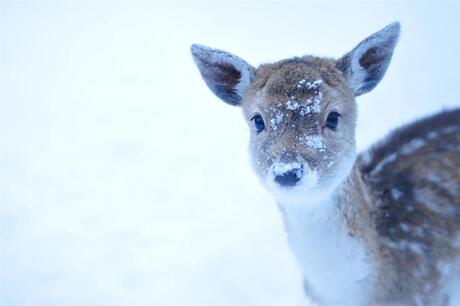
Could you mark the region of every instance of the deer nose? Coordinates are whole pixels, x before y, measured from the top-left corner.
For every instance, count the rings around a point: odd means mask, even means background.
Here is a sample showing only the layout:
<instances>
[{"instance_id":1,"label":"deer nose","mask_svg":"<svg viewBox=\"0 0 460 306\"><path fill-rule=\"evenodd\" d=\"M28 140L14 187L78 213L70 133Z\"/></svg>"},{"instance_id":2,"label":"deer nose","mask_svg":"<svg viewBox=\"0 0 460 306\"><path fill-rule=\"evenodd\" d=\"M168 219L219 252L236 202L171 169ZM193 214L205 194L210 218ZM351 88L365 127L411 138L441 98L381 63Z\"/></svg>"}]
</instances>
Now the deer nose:
<instances>
[{"instance_id":1,"label":"deer nose","mask_svg":"<svg viewBox=\"0 0 460 306\"><path fill-rule=\"evenodd\" d=\"M274 180L280 185L285 187L294 186L299 182L303 175L303 165L294 161L293 163L275 163L273 170L274 176Z\"/></svg>"}]
</instances>

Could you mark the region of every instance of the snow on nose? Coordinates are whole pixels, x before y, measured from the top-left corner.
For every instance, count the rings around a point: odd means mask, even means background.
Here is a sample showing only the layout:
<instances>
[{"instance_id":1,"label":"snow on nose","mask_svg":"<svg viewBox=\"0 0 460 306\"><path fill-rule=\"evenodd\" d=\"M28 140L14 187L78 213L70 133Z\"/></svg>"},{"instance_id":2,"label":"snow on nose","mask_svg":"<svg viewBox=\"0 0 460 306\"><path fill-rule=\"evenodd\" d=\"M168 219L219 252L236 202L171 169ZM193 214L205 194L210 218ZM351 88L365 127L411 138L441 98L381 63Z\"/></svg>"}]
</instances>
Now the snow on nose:
<instances>
[{"instance_id":1,"label":"snow on nose","mask_svg":"<svg viewBox=\"0 0 460 306\"><path fill-rule=\"evenodd\" d=\"M303 175L303 165L297 162L285 163L278 163L278 162L274 164L273 169L274 179L279 185L284 186L294 186L299 182Z\"/></svg>"}]
</instances>

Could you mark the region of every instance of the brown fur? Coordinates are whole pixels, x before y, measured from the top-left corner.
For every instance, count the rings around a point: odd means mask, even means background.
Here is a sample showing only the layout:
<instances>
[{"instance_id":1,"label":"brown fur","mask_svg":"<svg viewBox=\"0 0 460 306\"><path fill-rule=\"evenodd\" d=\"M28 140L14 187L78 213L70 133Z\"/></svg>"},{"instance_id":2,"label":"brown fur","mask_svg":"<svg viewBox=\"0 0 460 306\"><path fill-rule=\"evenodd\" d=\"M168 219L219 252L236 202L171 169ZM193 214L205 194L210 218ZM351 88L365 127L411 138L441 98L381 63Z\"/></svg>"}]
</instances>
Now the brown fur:
<instances>
[{"instance_id":1,"label":"brown fur","mask_svg":"<svg viewBox=\"0 0 460 306\"><path fill-rule=\"evenodd\" d=\"M370 161L366 162L363 156L358 159L357 166L373 200L369 212L374 226L371 230L375 233L374 255L380 265L378 283L385 288L378 297L379 301L403 300L406 305L415 305L414 296L418 296L422 305L446 305L449 298L439 291L444 281L440 265L458 260L460 253L460 247L452 244L460 235L460 128L458 121L460 109L433 116L397 130L388 139L372 148ZM415 140L421 140L418 146L412 146L412 150L404 150L408 143ZM394 159L386 163L384 159L392 154L396 154ZM382 161L385 166L377 168Z\"/></svg>"}]
</instances>

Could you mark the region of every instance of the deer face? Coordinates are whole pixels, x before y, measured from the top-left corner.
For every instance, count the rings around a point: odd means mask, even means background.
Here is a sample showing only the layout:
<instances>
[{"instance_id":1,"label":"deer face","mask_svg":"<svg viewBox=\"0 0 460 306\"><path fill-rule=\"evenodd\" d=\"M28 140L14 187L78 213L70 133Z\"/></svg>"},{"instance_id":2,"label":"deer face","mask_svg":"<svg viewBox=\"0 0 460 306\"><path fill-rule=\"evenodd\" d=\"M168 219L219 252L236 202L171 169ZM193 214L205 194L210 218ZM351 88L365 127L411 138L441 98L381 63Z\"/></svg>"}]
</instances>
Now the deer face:
<instances>
[{"instance_id":1,"label":"deer face","mask_svg":"<svg viewBox=\"0 0 460 306\"><path fill-rule=\"evenodd\" d=\"M355 157L355 146L354 137L356 114L356 108L354 97L340 71L335 68L334 62L311 57L289 60L269 65L264 65L257 69L253 83L241 103L245 117L251 131L250 144L250 153L253 167L264 184L280 201L297 201L306 196L313 196L318 199L335 187L349 172Z\"/></svg>"},{"instance_id":2,"label":"deer face","mask_svg":"<svg viewBox=\"0 0 460 306\"><path fill-rule=\"evenodd\" d=\"M298 202L309 196L319 201L330 193L349 174L355 158L355 137L356 106L354 97L369 91L381 80L389 64L399 33L399 23L394 23L364 40L350 52L338 60L325 59L309 56L285 60L272 64L262 65L256 69L241 59L226 52L197 45L192 45L192 53L202 75L208 86L216 95L229 104L241 106L250 130L250 151L253 167L265 186L282 202Z\"/></svg>"}]
</instances>

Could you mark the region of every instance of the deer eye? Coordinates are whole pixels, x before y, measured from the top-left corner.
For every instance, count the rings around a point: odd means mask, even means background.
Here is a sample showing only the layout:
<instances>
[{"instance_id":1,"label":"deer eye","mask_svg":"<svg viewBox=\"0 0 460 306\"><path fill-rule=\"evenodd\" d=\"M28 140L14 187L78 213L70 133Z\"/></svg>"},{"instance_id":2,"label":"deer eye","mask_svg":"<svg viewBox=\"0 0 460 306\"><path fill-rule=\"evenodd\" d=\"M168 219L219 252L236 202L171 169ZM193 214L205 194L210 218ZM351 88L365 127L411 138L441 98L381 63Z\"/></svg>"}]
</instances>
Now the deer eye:
<instances>
[{"instance_id":1,"label":"deer eye","mask_svg":"<svg viewBox=\"0 0 460 306\"><path fill-rule=\"evenodd\" d=\"M330 129L334 130L336 129L338 125L339 117L341 117L341 116L338 112L332 111L328 116L326 122L326 127L328 127Z\"/></svg>"},{"instance_id":2,"label":"deer eye","mask_svg":"<svg viewBox=\"0 0 460 306\"><path fill-rule=\"evenodd\" d=\"M264 131L265 126L264 121L261 115L259 114L257 114L252 117L251 121L253 121L253 123L257 132L258 133L260 133L263 129Z\"/></svg>"}]
</instances>

